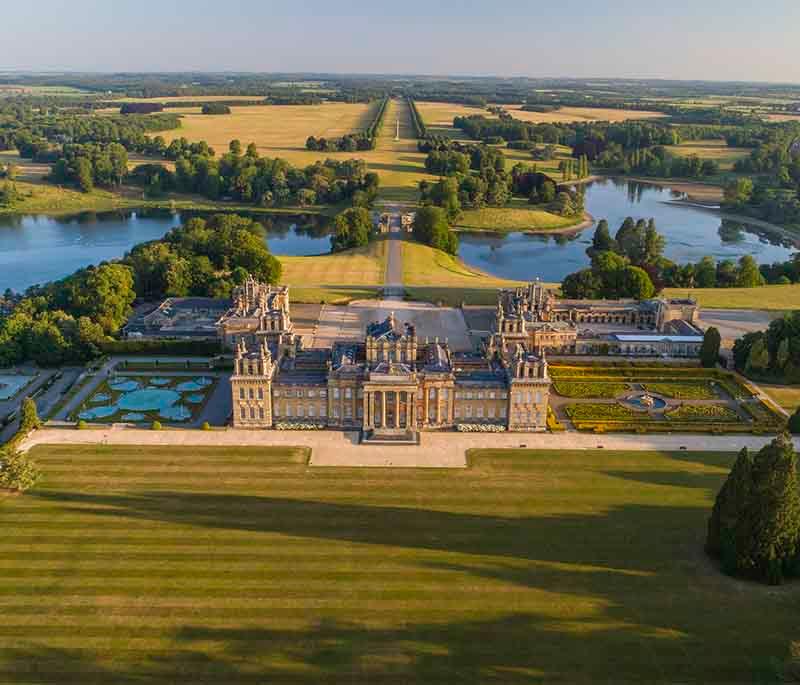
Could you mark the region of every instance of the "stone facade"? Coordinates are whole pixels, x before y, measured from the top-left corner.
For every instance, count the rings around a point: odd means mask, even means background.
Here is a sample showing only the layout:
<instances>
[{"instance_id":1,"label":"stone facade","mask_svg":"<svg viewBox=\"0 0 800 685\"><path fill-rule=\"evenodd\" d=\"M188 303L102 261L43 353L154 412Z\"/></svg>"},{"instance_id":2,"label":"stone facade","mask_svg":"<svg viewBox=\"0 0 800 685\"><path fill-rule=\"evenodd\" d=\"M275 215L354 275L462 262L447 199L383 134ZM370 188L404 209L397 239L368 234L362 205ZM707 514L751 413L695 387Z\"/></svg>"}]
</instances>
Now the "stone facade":
<instances>
[{"instance_id":1,"label":"stone facade","mask_svg":"<svg viewBox=\"0 0 800 685\"><path fill-rule=\"evenodd\" d=\"M284 315L279 330L266 329L262 321L274 319L260 302L258 316L251 315L250 306L233 307L233 320L220 322L225 340L235 340L234 373L231 380L234 427L269 428L277 424L310 424L333 429L363 430L365 435L398 439L425 430L449 430L460 424L492 424L516 431L545 431L550 383L546 360L518 345L506 347L503 353L479 354L454 354L445 341L420 340L413 326L399 326L393 315L367 326L363 340L339 341L330 349L304 349L299 338L293 332L289 317L288 290L280 290L286 295L271 301ZM259 293L258 287L247 292Z\"/></svg>"},{"instance_id":2,"label":"stone facade","mask_svg":"<svg viewBox=\"0 0 800 685\"><path fill-rule=\"evenodd\" d=\"M696 325L699 319L699 308L695 301L686 299L618 300L577 300L561 299L537 281L527 286L499 291L494 330L488 344L490 351L502 350L509 345L522 345L528 350L539 353L546 352L561 354L610 354L696 356L700 349L695 344L697 336L703 335ZM624 328L627 334L632 329L665 334L660 336L646 335L640 344L627 344L619 339L621 332L599 332L591 326Z\"/></svg>"}]
</instances>

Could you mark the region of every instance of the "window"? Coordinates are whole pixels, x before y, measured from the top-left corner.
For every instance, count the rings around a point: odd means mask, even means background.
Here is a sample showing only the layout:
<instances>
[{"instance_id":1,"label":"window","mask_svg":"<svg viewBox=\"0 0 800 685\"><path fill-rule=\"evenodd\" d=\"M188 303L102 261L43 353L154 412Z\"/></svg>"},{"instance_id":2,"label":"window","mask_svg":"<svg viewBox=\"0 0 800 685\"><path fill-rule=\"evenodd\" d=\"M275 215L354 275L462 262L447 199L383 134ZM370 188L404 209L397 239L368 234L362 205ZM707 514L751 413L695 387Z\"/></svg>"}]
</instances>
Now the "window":
<instances>
[{"instance_id":1,"label":"window","mask_svg":"<svg viewBox=\"0 0 800 685\"><path fill-rule=\"evenodd\" d=\"M333 409L333 415L334 419L338 419L339 417L339 411L338 406L334 406Z\"/></svg>"},{"instance_id":2,"label":"window","mask_svg":"<svg viewBox=\"0 0 800 685\"><path fill-rule=\"evenodd\" d=\"M333 391L333 398L334 400L338 400L340 396L339 388L334 388Z\"/></svg>"},{"instance_id":3,"label":"window","mask_svg":"<svg viewBox=\"0 0 800 685\"><path fill-rule=\"evenodd\" d=\"M503 399L508 399L508 392L506 391L502 391L500 394L500 398Z\"/></svg>"},{"instance_id":4,"label":"window","mask_svg":"<svg viewBox=\"0 0 800 685\"><path fill-rule=\"evenodd\" d=\"M488 394L488 395L490 399L494 399L496 398L496 394L495 391L490 391Z\"/></svg>"},{"instance_id":5,"label":"window","mask_svg":"<svg viewBox=\"0 0 800 685\"><path fill-rule=\"evenodd\" d=\"M259 417L262 421L265 417L265 414L264 409L265 408L261 407L259 409Z\"/></svg>"},{"instance_id":6,"label":"window","mask_svg":"<svg viewBox=\"0 0 800 685\"><path fill-rule=\"evenodd\" d=\"M473 392L471 391L467 391L466 393L466 397L468 400L472 400L473 398Z\"/></svg>"},{"instance_id":7,"label":"window","mask_svg":"<svg viewBox=\"0 0 800 685\"><path fill-rule=\"evenodd\" d=\"M484 392L482 391L478 391L477 395L477 399L484 399Z\"/></svg>"},{"instance_id":8,"label":"window","mask_svg":"<svg viewBox=\"0 0 800 685\"><path fill-rule=\"evenodd\" d=\"M358 404L360 405L357 406L357 414L356 414L358 418L363 418L363 405Z\"/></svg>"},{"instance_id":9,"label":"window","mask_svg":"<svg viewBox=\"0 0 800 685\"><path fill-rule=\"evenodd\" d=\"M536 391L535 396L535 401L538 405L541 401L541 393L540 391Z\"/></svg>"},{"instance_id":10,"label":"window","mask_svg":"<svg viewBox=\"0 0 800 685\"><path fill-rule=\"evenodd\" d=\"M256 415L255 409L256 408L252 407L250 409L250 417L253 421L255 419Z\"/></svg>"},{"instance_id":11,"label":"window","mask_svg":"<svg viewBox=\"0 0 800 685\"><path fill-rule=\"evenodd\" d=\"M454 418L460 418L461 414L460 406L456 405L454 408Z\"/></svg>"},{"instance_id":12,"label":"window","mask_svg":"<svg viewBox=\"0 0 800 685\"><path fill-rule=\"evenodd\" d=\"M501 406L500 409L500 417L502 418L506 418L506 408L505 406Z\"/></svg>"},{"instance_id":13,"label":"window","mask_svg":"<svg viewBox=\"0 0 800 685\"><path fill-rule=\"evenodd\" d=\"M349 386L345 388L344 397L346 399L352 399L352 390Z\"/></svg>"},{"instance_id":14,"label":"window","mask_svg":"<svg viewBox=\"0 0 800 685\"><path fill-rule=\"evenodd\" d=\"M435 399L435 395L436 391L435 388L430 388L429 391L429 399L431 400Z\"/></svg>"},{"instance_id":15,"label":"window","mask_svg":"<svg viewBox=\"0 0 800 685\"><path fill-rule=\"evenodd\" d=\"M327 417L327 407L324 403L320 408L320 412L319 413L320 417Z\"/></svg>"},{"instance_id":16,"label":"window","mask_svg":"<svg viewBox=\"0 0 800 685\"><path fill-rule=\"evenodd\" d=\"M298 398L302 398L304 396L304 392L303 389L298 389L297 392L297 396Z\"/></svg>"},{"instance_id":17,"label":"window","mask_svg":"<svg viewBox=\"0 0 800 685\"><path fill-rule=\"evenodd\" d=\"M291 404L287 402L286 407L286 415L287 417L291 417L293 416Z\"/></svg>"},{"instance_id":18,"label":"window","mask_svg":"<svg viewBox=\"0 0 800 685\"><path fill-rule=\"evenodd\" d=\"M258 398L259 400L263 400L264 399L264 395L263 388L259 387L258 390Z\"/></svg>"},{"instance_id":19,"label":"window","mask_svg":"<svg viewBox=\"0 0 800 685\"><path fill-rule=\"evenodd\" d=\"M530 404L532 401L532 394L529 390L527 393L527 404Z\"/></svg>"},{"instance_id":20,"label":"window","mask_svg":"<svg viewBox=\"0 0 800 685\"><path fill-rule=\"evenodd\" d=\"M275 417L280 416L280 407L279 403L275 403L274 408L274 415L277 416Z\"/></svg>"},{"instance_id":21,"label":"window","mask_svg":"<svg viewBox=\"0 0 800 685\"><path fill-rule=\"evenodd\" d=\"M352 406L350 405L345 405L344 410L344 414L345 418L350 419L352 418Z\"/></svg>"},{"instance_id":22,"label":"window","mask_svg":"<svg viewBox=\"0 0 800 685\"><path fill-rule=\"evenodd\" d=\"M327 390L325 389L321 390L320 391L320 397L324 399L325 398L327 398Z\"/></svg>"},{"instance_id":23,"label":"window","mask_svg":"<svg viewBox=\"0 0 800 685\"><path fill-rule=\"evenodd\" d=\"M484 415L483 406L479 405L476 410L476 414L477 418L483 418Z\"/></svg>"},{"instance_id":24,"label":"window","mask_svg":"<svg viewBox=\"0 0 800 685\"><path fill-rule=\"evenodd\" d=\"M447 400L449 391L447 388L443 388L441 392L442 396L442 399Z\"/></svg>"},{"instance_id":25,"label":"window","mask_svg":"<svg viewBox=\"0 0 800 685\"><path fill-rule=\"evenodd\" d=\"M315 408L313 404L309 404L307 414L310 418L315 416Z\"/></svg>"},{"instance_id":26,"label":"window","mask_svg":"<svg viewBox=\"0 0 800 685\"><path fill-rule=\"evenodd\" d=\"M242 386L239 390L239 398L243 400L244 398L245 400L245 390Z\"/></svg>"},{"instance_id":27,"label":"window","mask_svg":"<svg viewBox=\"0 0 800 685\"><path fill-rule=\"evenodd\" d=\"M297 416L300 417L304 417L305 413L303 404L298 404L297 407Z\"/></svg>"},{"instance_id":28,"label":"window","mask_svg":"<svg viewBox=\"0 0 800 685\"><path fill-rule=\"evenodd\" d=\"M310 398L312 398L316 396L316 391L313 389L309 389L307 395Z\"/></svg>"},{"instance_id":29,"label":"window","mask_svg":"<svg viewBox=\"0 0 800 685\"><path fill-rule=\"evenodd\" d=\"M522 394L521 392L518 392L514 393L514 401L517 405L522 403Z\"/></svg>"},{"instance_id":30,"label":"window","mask_svg":"<svg viewBox=\"0 0 800 685\"><path fill-rule=\"evenodd\" d=\"M275 397L280 397L280 393L281 394L279 389L275 388L273 391L274 398Z\"/></svg>"},{"instance_id":31,"label":"window","mask_svg":"<svg viewBox=\"0 0 800 685\"><path fill-rule=\"evenodd\" d=\"M241 407L240 410L240 417L242 420L246 419L246 409L245 407Z\"/></svg>"},{"instance_id":32,"label":"window","mask_svg":"<svg viewBox=\"0 0 800 685\"><path fill-rule=\"evenodd\" d=\"M467 418L471 418L472 416L472 406L468 404L465 408L465 417Z\"/></svg>"},{"instance_id":33,"label":"window","mask_svg":"<svg viewBox=\"0 0 800 685\"><path fill-rule=\"evenodd\" d=\"M357 396L359 399L363 399L364 395L364 392L362 388L359 388L357 392Z\"/></svg>"},{"instance_id":34,"label":"window","mask_svg":"<svg viewBox=\"0 0 800 685\"><path fill-rule=\"evenodd\" d=\"M494 406L490 406L488 409L488 417L493 419L494 417L495 419L495 410Z\"/></svg>"}]
</instances>

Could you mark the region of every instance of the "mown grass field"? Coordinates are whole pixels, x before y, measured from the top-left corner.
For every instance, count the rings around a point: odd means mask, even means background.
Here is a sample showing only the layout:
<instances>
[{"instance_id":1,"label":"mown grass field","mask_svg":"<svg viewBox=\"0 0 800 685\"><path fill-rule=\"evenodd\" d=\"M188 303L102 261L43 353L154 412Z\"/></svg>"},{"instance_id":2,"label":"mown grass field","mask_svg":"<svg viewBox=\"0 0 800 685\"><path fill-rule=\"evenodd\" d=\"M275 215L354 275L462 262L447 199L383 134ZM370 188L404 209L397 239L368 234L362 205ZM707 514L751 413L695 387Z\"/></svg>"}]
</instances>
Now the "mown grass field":
<instances>
[{"instance_id":1,"label":"mown grass field","mask_svg":"<svg viewBox=\"0 0 800 685\"><path fill-rule=\"evenodd\" d=\"M479 305L497 303L497 288L510 287L521 284L516 281L500 279L468 266L459 259L444 252L419 243L408 240L402 243L403 284L407 295L410 299L444 304L448 306L457 306L463 303Z\"/></svg>"},{"instance_id":2,"label":"mown grass field","mask_svg":"<svg viewBox=\"0 0 800 685\"><path fill-rule=\"evenodd\" d=\"M554 230L566 228L581 223L573 218L567 218L539 209L520 198L514 198L509 204L503 207L485 207L479 210L464 210L455 225L456 229L501 232L533 230Z\"/></svg>"},{"instance_id":3,"label":"mown grass field","mask_svg":"<svg viewBox=\"0 0 800 685\"><path fill-rule=\"evenodd\" d=\"M305 165L327 155L305 150L305 143L308 136L335 137L362 130L370 123L375 104L326 103L321 105L275 105L231 107L230 115L210 116L192 111L186 113L180 109L174 111L182 116L180 128L160 133L168 143L174 138L185 137L191 141L205 140L220 155L227 151L231 140L239 139L245 147L253 141L261 154L270 157L281 157L297 164ZM354 157L354 153L333 153L328 156Z\"/></svg>"},{"instance_id":4,"label":"mown grass field","mask_svg":"<svg viewBox=\"0 0 800 685\"><path fill-rule=\"evenodd\" d=\"M32 454L47 476L34 493L0 500L4 534L0 540L0 680L5 683L370 683L594 683L645 682L718 683L753 682L797 640L800 588L752 586L720 575L702 552L707 516L733 458L732 454L490 451L473 453L467 470L309 469L302 451L259 449L40 446Z\"/></svg>"},{"instance_id":5,"label":"mown grass field","mask_svg":"<svg viewBox=\"0 0 800 685\"><path fill-rule=\"evenodd\" d=\"M673 155L685 157L695 155L703 160L710 159L718 163L721 171L730 171L736 161L749 156L750 150L746 148L729 147L724 140L700 140L698 141L689 141L677 146L669 146L668 151Z\"/></svg>"},{"instance_id":6,"label":"mown grass field","mask_svg":"<svg viewBox=\"0 0 800 685\"><path fill-rule=\"evenodd\" d=\"M659 112L616 109L612 108L565 107L549 112L533 112L521 110L522 105L504 105L505 109L515 118L524 121L535 123L559 123L603 121L618 122L634 119L649 119L662 118L667 115Z\"/></svg>"},{"instance_id":7,"label":"mown grass field","mask_svg":"<svg viewBox=\"0 0 800 685\"><path fill-rule=\"evenodd\" d=\"M375 296L378 291L377 287L383 284L386 267L387 253L386 241L380 239L370 242L366 248L358 248L337 253L314 256L279 256L283 269L281 282L292 286L292 300L300 302L314 302L341 303L356 299L366 299Z\"/></svg>"},{"instance_id":8,"label":"mown grass field","mask_svg":"<svg viewBox=\"0 0 800 685\"><path fill-rule=\"evenodd\" d=\"M696 299L701 307L714 308L766 310L779 311L786 311L800 309L800 284L772 285L753 288L668 288L664 290L664 296L679 298L689 296Z\"/></svg>"}]
</instances>

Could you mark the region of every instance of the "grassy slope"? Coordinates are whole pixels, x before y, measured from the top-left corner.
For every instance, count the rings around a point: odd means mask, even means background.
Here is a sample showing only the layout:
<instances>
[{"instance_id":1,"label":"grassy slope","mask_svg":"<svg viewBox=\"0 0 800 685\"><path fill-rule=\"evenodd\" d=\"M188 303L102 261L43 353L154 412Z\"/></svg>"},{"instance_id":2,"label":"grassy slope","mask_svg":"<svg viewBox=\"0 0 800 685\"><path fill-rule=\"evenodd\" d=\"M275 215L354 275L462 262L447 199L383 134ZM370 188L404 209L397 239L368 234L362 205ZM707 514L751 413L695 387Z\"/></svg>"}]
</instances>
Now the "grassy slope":
<instances>
[{"instance_id":1,"label":"grassy slope","mask_svg":"<svg viewBox=\"0 0 800 685\"><path fill-rule=\"evenodd\" d=\"M789 411L793 411L800 408L800 386L783 386L763 384L759 383L759 387L763 390L780 406Z\"/></svg>"},{"instance_id":2,"label":"grassy slope","mask_svg":"<svg viewBox=\"0 0 800 685\"><path fill-rule=\"evenodd\" d=\"M425 301L440 302L454 306L464 302L471 304L492 304L496 302L498 288L515 286L518 282L496 278L466 265L457 258L425 245L405 240L402 244L403 274L403 281L406 291L412 299Z\"/></svg>"},{"instance_id":3,"label":"grassy slope","mask_svg":"<svg viewBox=\"0 0 800 685\"><path fill-rule=\"evenodd\" d=\"M702 553L707 515L733 455L594 452L500 452L473 454L471 470L307 469L303 453L238 449L45 446L32 452L47 476L35 493L0 501L5 528L0 544L0 608L0 680L9 683L169 683L189 679L192 683L333 682L477 683L482 682L752 682L754 666L785 655L789 641L797 638L798 589L752 586L721 576Z\"/></svg>"},{"instance_id":4,"label":"grassy slope","mask_svg":"<svg viewBox=\"0 0 800 685\"><path fill-rule=\"evenodd\" d=\"M695 155L702 159L711 159L718 163L721 171L730 171L737 160L749 156L750 150L746 148L729 147L724 140L700 140L698 141L689 141L681 145L667 147L668 151L677 156L687 156Z\"/></svg>"},{"instance_id":5,"label":"grassy slope","mask_svg":"<svg viewBox=\"0 0 800 685\"><path fill-rule=\"evenodd\" d=\"M378 286L383 284L387 257L386 242L382 240L375 240L366 247L345 251L334 255L330 254L315 256L283 256L279 257L283 267L283 275L281 281L292 286L292 300L299 302L319 302L338 303L356 299L370 298L376 295Z\"/></svg>"},{"instance_id":6,"label":"grassy slope","mask_svg":"<svg viewBox=\"0 0 800 685\"><path fill-rule=\"evenodd\" d=\"M770 310L792 310L800 308L800 283L790 285L774 285L752 288L719 288L699 289L671 288L665 289L664 294L668 297L684 297L688 295L697 299L702 307L716 308Z\"/></svg>"},{"instance_id":7,"label":"grassy slope","mask_svg":"<svg viewBox=\"0 0 800 685\"><path fill-rule=\"evenodd\" d=\"M506 207L486 207L479 210L465 210L455 225L460 230L486 230L499 232L533 230L544 230L564 228L574 225L578 222L571 218L566 218L538 209L519 198L515 198Z\"/></svg>"}]
</instances>

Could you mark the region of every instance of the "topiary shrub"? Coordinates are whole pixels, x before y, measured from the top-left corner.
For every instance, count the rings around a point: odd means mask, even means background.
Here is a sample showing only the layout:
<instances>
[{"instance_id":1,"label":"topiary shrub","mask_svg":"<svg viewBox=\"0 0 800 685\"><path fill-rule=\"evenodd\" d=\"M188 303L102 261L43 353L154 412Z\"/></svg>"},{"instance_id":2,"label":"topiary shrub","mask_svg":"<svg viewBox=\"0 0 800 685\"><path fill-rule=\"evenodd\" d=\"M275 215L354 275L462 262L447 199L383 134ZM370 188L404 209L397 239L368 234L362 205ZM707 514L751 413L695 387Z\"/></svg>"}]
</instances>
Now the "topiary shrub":
<instances>
[{"instance_id":1,"label":"topiary shrub","mask_svg":"<svg viewBox=\"0 0 800 685\"><path fill-rule=\"evenodd\" d=\"M84 420L79 420L76 426L77 430L87 430L89 427L88 423Z\"/></svg>"},{"instance_id":2,"label":"topiary shrub","mask_svg":"<svg viewBox=\"0 0 800 685\"><path fill-rule=\"evenodd\" d=\"M151 429L155 431L159 431L163 429L161 422L157 421L153 421L152 426L151 424Z\"/></svg>"},{"instance_id":3,"label":"topiary shrub","mask_svg":"<svg viewBox=\"0 0 800 685\"><path fill-rule=\"evenodd\" d=\"M212 430L211 426L208 421L206 421L202 423L201 429L205 431L209 431Z\"/></svg>"}]
</instances>

